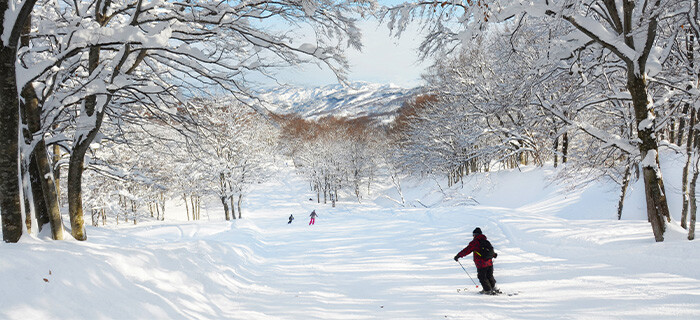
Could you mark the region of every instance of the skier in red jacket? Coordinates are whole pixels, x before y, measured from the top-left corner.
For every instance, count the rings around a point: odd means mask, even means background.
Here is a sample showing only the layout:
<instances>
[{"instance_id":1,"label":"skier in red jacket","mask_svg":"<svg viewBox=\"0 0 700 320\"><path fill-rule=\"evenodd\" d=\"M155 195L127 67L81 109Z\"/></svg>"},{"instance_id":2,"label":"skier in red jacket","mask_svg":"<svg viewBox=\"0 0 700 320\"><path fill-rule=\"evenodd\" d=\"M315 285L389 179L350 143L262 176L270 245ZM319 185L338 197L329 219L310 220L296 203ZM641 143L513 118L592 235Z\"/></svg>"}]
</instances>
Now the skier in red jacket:
<instances>
[{"instance_id":1,"label":"skier in red jacket","mask_svg":"<svg viewBox=\"0 0 700 320\"><path fill-rule=\"evenodd\" d=\"M481 240L486 241L487 239L485 235L483 235L481 229L478 227L473 230L473 240L453 258L456 262L461 258L466 256L473 252L474 253L473 257L475 265L476 265L478 278L482 286L482 291L479 293L486 294L491 294L495 295L501 292L495 287L496 281L493 276L493 260L482 258L478 251L481 247ZM497 254L494 251L493 258L497 258Z\"/></svg>"}]
</instances>

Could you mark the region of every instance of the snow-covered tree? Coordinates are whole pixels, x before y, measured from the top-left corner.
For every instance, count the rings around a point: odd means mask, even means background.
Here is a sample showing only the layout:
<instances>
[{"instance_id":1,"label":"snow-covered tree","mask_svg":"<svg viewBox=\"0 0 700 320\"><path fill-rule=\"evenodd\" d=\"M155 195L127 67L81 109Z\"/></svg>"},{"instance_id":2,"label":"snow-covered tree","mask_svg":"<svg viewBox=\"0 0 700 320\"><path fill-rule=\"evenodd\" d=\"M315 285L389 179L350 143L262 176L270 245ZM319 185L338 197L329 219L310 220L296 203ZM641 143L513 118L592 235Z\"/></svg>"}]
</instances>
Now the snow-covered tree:
<instances>
[{"instance_id":1,"label":"snow-covered tree","mask_svg":"<svg viewBox=\"0 0 700 320\"><path fill-rule=\"evenodd\" d=\"M224 207L226 220L230 220L229 209L229 202L233 219L237 208L238 218L242 218L242 201L251 184L259 183L267 179L271 171L271 167L275 161L275 149L277 141L277 131L268 119L254 112L248 107L236 100L231 98L214 99L198 100L194 103L200 106L197 115L201 122L206 124L199 132L201 153L193 161L202 165L206 170L202 174L202 178L211 186L217 186L208 188L207 192L215 195L220 199Z\"/></svg>"},{"instance_id":2,"label":"snow-covered tree","mask_svg":"<svg viewBox=\"0 0 700 320\"><path fill-rule=\"evenodd\" d=\"M324 204L330 200L334 207L339 198L339 191L347 190L352 192L360 202L362 195L360 187L367 183L368 187L377 171L378 161L378 154L382 152L379 141L384 134L383 130L371 124L366 118L350 119L327 117L314 121L293 117L289 119L281 119L284 124L281 134L283 149L294 161L297 170L309 180L311 187L317 194L317 203L323 198Z\"/></svg>"},{"instance_id":3,"label":"snow-covered tree","mask_svg":"<svg viewBox=\"0 0 700 320\"><path fill-rule=\"evenodd\" d=\"M23 82L19 80L16 66L20 37L23 29L30 18L31 12L36 2L35 0L17 2L8 0L1 0L0 5L0 43L0 95L0 120L3 124L0 128L0 187L0 210L4 242L17 242L23 233L23 203L21 187L19 132L19 111L20 103L19 94L24 86Z\"/></svg>"},{"instance_id":4,"label":"snow-covered tree","mask_svg":"<svg viewBox=\"0 0 700 320\"><path fill-rule=\"evenodd\" d=\"M72 117L75 131L71 132L68 198L73 236L81 241L86 238L82 225L82 174L90 145L102 137L99 133L107 114L118 116L136 115L146 108L150 114L158 114L162 117L175 116L176 105L184 100L180 94L183 90L200 91L205 88L216 86L236 95L250 95L247 78L254 73L274 78L275 68L311 62L327 65L342 81L347 64L342 52L345 46L360 48L359 33L352 15L374 6L373 1L311 1L245 2L177 1L156 2L130 1L25 1L16 6L7 1L0 4L8 29L3 29L5 75L9 75L0 97L3 102L2 115L7 125L2 133L3 158L0 173L3 177L2 208L5 241L16 241L21 233L21 205L18 179L22 174L17 172L20 150L17 137L19 101L16 94L28 83L34 83L45 114L42 126L46 131L60 117ZM28 19L33 8L37 14L30 49L19 56L17 50L20 30ZM22 78L16 81L15 63L22 59ZM300 31L313 35L300 42Z\"/></svg>"},{"instance_id":5,"label":"snow-covered tree","mask_svg":"<svg viewBox=\"0 0 700 320\"><path fill-rule=\"evenodd\" d=\"M616 58L620 63L602 66L618 68L624 72L625 87L634 112L636 138L631 141L622 141L613 134L603 134L606 143L615 144L640 162L647 198L647 210L656 241L663 241L666 219L670 219L658 157L659 144L656 138L660 128L656 118L658 105L651 90L651 78L659 73L664 56L670 48L670 38L683 22L683 17L690 15L692 7L688 1L663 0L653 1L610 0L566 1L538 1L526 2L505 0L501 1L469 1L428 1L403 4L386 10L390 28L400 34L411 20L418 18L425 22L428 33L420 49L424 56L451 50L463 44L469 44L474 37L495 29L505 23L519 24L527 17L541 18L555 26L560 32L554 32L551 41L556 44L557 57L576 56L588 47L601 48ZM589 127L588 132L596 131L593 127Z\"/></svg>"}]
</instances>

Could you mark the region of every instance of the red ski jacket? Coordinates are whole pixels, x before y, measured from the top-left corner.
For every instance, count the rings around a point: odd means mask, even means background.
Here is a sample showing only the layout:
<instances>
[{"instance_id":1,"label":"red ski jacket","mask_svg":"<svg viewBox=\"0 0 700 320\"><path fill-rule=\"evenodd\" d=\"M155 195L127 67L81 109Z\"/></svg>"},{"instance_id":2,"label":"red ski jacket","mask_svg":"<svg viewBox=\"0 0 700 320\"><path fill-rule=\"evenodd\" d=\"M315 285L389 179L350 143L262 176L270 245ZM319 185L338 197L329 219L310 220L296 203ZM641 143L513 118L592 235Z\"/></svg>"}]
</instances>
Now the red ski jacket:
<instances>
[{"instance_id":1,"label":"red ski jacket","mask_svg":"<svg viewBox=\"0 0 700 320\"><path fill-rule=\"evenodd\" d=\"M480 247L480 240L486 240L486 236L482 234L475 236L473 240L468 244L468 246L461 250L457 255L460 258L464 257L475 251L477 251ZM477 268L483 268L493 266L493 262L492 259L486 259L482 258L477 254L473 254L474 262Z\"/></svg>"}]
</instances>

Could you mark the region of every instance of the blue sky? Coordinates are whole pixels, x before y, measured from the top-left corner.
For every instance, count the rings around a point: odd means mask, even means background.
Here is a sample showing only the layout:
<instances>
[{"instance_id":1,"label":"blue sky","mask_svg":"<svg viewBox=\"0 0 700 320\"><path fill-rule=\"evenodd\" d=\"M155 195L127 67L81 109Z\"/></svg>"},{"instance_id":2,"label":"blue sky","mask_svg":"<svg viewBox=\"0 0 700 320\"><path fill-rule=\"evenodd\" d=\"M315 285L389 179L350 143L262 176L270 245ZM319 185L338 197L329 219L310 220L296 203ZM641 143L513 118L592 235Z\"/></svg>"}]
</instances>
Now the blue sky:
<instances>
[{"instance_id":1,"label":"blue sky","mask_svg":"<svg viewBox=\"0 0 700 320\"><path fill-rule=\"evenodd\" d=\"M417 27L411 29L404 33L400 39L390 36L388 28L384 25L379 25L376 19L360 23L363 33L363 48L362 52L350 49L346 52L351 65L351 69L348 75L350 81L361 81L386 84L391 83L404 87L413 87L420 84L420 75L429 63L417 61L417 49L421 40ZM289 69L280 71L278 75L280 81L295 85L307 87L320 86L332 84L337 84L337 80L331 71L326 68L321 69L315 65L309 65L299 69Z\"/></svg>"}]
</instances>

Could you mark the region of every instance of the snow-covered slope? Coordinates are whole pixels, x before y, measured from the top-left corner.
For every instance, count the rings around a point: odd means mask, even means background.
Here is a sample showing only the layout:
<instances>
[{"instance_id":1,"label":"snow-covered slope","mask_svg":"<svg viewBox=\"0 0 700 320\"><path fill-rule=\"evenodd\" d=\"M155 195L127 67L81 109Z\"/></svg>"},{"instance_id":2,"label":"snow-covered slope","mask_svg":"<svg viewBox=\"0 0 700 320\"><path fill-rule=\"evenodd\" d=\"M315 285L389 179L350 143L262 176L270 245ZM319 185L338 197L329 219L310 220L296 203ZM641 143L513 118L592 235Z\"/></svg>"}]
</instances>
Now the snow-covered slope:
<instances>
[{"instance_id":1,"label":"snow-covered slope","mask_svg":"<svg viewBox=\"0 0 700 320\"><path fill-rule=\"evenodd\" d=\"M433 181L404 183L404 196L413 207L401 207L386 197L396 198L390 189L374 192L375 200L339 202L336 208L311 201L308 185L292 172L286 172L274 181L258 185L246 202L243 221L223 222L223 210L213 200L202 212L202 222L168 221L87 229L88 241L54 241L25 236L19 244L0 244L0 319L447 319L700 319L700 242L684 240L684 231L674 224L669 229L666 242L655 244L649 225L638 211L641 206L640 183L633 187L622 222L614 219L616 198L615 187L601 182L568 194L565 188L547 182L553 168L523 168L523 172L503 171L468 180L464 187L438 188ZM469 275L451 258L469 242L471 231L478 225L496 247L495 276L502 291L520 293L514 296L481 296L469 276L475 279L476 271L468 256L461 261ZM678 167L666 166L667 190L670 201L678 201L677 179L671 178ZM185 218L184 208L170 208L167 216ZM319 215L314 226L308 226L308 215L314 208ZM291 225L286 223L290 213L297 218Z\"/></svg>"},{"instance_id":2,"label":"snow-covered slope","mask_svg":"<svg viewBox=\"0 0 700 320\"><path fill-rule=\"evenodd\" d=\"M417 88L407 89L392 85L384 85L360 82L356 82L348 86L334 85L313 88L281 87L262 93L261 98L270 104L270 111L280 114L295 114L312 119L327 116L334 116L352 118L366 116L372 116L377 117L388 116L402 105L406 99L418 91Z\"/></svg>"}]
</instances>

